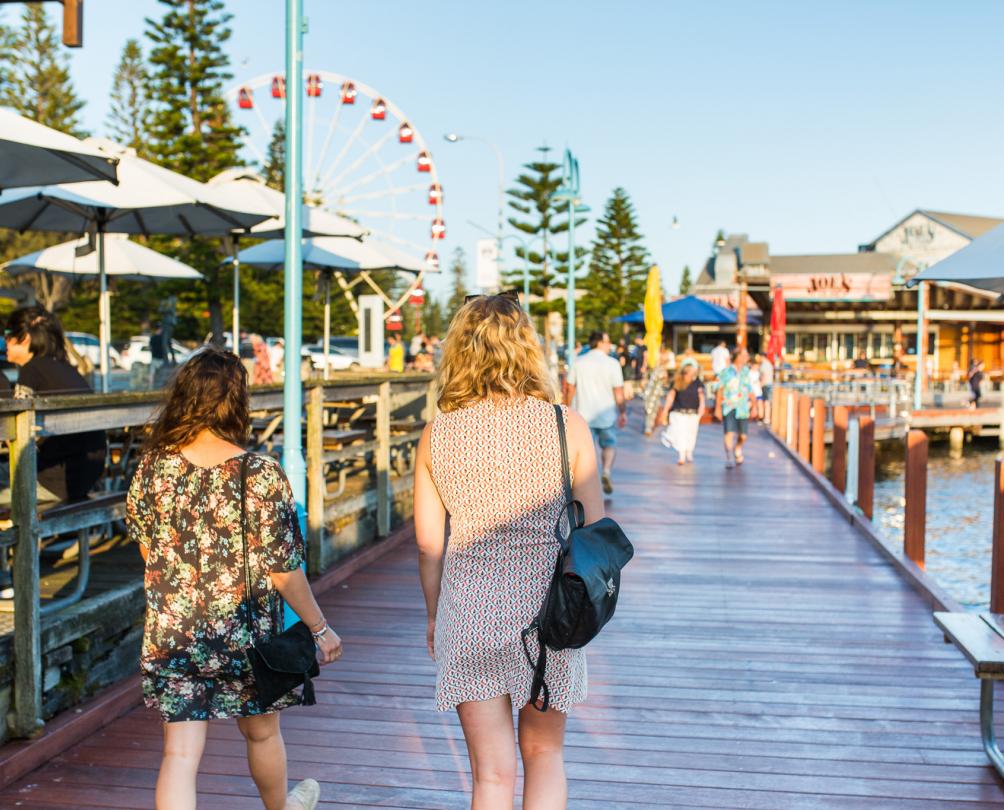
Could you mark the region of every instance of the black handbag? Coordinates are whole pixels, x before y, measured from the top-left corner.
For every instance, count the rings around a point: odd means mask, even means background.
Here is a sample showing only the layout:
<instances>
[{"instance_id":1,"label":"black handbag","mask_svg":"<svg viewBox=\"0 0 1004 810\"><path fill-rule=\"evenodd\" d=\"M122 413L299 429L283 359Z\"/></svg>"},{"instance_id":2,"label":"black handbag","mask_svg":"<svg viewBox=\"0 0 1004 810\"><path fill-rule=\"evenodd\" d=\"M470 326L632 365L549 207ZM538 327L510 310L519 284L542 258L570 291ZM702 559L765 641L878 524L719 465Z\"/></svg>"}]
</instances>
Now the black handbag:
<instances>
[{"instance_id":1,"label":"black handbag","mask_svg":"<svg viewBox=\"0 0 1004 810\"><path fill-rule=\"evenodd\" d=\"M301 620L286 630L267 639L256 640L253 613L254 604L248 554L246 506L246 490L247 462L252 454L246 454L242 459L240 475L241 515L241 527L245 584L245 612L251 645L245 652L251 667L261 707L263 711L294 689L303 685L300 705L314 705L316 701L311 678L318 676L320 671L316 656L316 644L309 629Z\"/></svg>"},{"instance_id":2,"label":"black handbag","mask_svg":"<svg viewBox=\"0 0 1004 810\"><path fill-rule=\"evenodd\" d=\"M621 569L633 558L633 547L618 524L607 517L584 526L584 510L581 503L573 499L564 421L561 407L555 405L561 454L565 511L568 521L568 536L563 535L560 516L555 529L559 550L552 578L541 609L531 624L520 633L524 653L534 672L529 702L542 712L548 709L551 694L545 682L547 649L558 650L583 647L594 638L614 614L619 593ZM535 662L532 657L527 640L535 630L539 651Z\"/></svg>"}]
</instances>

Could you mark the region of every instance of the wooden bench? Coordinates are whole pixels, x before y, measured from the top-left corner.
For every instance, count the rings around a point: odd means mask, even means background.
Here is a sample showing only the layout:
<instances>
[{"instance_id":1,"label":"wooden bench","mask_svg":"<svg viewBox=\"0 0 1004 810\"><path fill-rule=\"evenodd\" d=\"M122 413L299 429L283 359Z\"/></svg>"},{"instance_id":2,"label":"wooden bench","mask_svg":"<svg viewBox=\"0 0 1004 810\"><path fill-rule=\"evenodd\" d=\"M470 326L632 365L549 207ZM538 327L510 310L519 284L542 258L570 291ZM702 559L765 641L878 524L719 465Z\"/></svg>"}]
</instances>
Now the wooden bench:
<instances>
[{"instance_id":1,"label":"wooden bench","mask_svg":"<svg viewBox=\"0 0 1004 810\"><path fill-rule=\"evenodd\" d=\"M1004 614L980 613L934 612L934 620L937 625L973 665L975 676L980 680L980 726L983 748L993 767L1004 778L1004 756L997 742L994 730L994 681L1004 680Z\"/></svg>"}]
</instances>

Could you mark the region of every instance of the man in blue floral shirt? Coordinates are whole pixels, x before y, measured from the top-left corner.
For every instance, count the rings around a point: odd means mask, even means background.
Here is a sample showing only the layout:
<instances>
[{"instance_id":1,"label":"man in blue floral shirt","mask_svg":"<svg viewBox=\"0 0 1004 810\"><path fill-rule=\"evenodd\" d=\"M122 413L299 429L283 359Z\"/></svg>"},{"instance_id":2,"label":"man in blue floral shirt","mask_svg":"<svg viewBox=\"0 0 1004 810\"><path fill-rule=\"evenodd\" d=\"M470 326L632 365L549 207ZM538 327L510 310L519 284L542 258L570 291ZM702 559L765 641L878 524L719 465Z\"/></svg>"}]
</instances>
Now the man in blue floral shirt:
<instances>
[{"instance_id":1,"label":"man in blue floral shirt","mask_svg":"<svg viewBox=\"0 0 1004 810\"><path fill-rule=\"evenodd\" d=\"M733 351L731 364L720 373L718 378L716 398L716 416L722 420L724 429L724 444L726 456L726 467L731 468L744 462L742 447L747 437L751 407L755 401L754 391L748 363L749 355L745 348L739 347Z\"/></svg>"}]
</instances>

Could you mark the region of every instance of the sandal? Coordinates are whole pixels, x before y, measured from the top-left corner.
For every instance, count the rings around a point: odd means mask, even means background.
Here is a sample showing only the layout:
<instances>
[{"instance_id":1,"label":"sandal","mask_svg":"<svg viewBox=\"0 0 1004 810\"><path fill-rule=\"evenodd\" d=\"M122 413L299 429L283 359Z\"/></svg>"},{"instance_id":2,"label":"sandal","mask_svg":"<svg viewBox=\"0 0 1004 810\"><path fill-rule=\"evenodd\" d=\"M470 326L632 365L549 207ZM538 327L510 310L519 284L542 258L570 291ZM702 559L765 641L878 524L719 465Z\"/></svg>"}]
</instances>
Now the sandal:
<instances>
[{"instance_id":1,"label":"sandal","mask_svg":"<svg viewBox=\"0 0 1004 810\"><path fill-rule=\"evenodd\" d=\"M286 810L314 810L320 798L320 788L318 782L312 779L305 779L297 784L287 796L286 805Z\"/></svg>"}]
</instances>

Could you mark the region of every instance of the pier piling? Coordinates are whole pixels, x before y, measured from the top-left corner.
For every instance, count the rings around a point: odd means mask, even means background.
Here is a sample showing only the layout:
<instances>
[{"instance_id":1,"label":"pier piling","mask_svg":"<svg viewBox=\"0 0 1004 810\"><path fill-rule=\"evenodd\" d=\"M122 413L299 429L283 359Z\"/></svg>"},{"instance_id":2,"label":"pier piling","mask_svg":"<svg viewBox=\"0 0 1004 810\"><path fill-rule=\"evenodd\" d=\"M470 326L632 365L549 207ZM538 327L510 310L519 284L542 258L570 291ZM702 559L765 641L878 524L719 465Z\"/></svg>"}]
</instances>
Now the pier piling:
<instances>
[{"instance_id":1,"label":"pier piling","mask_svg":"<svg viewBox=\"0 0 1004 810\"><path fill-rule=\"evenodd\" d=\"M928 449L928 441L926 433L921 430L910 430L907 437L905 485L904 554L923 569L925 562L926 504Z\"/></svg>"}]
</instances>

